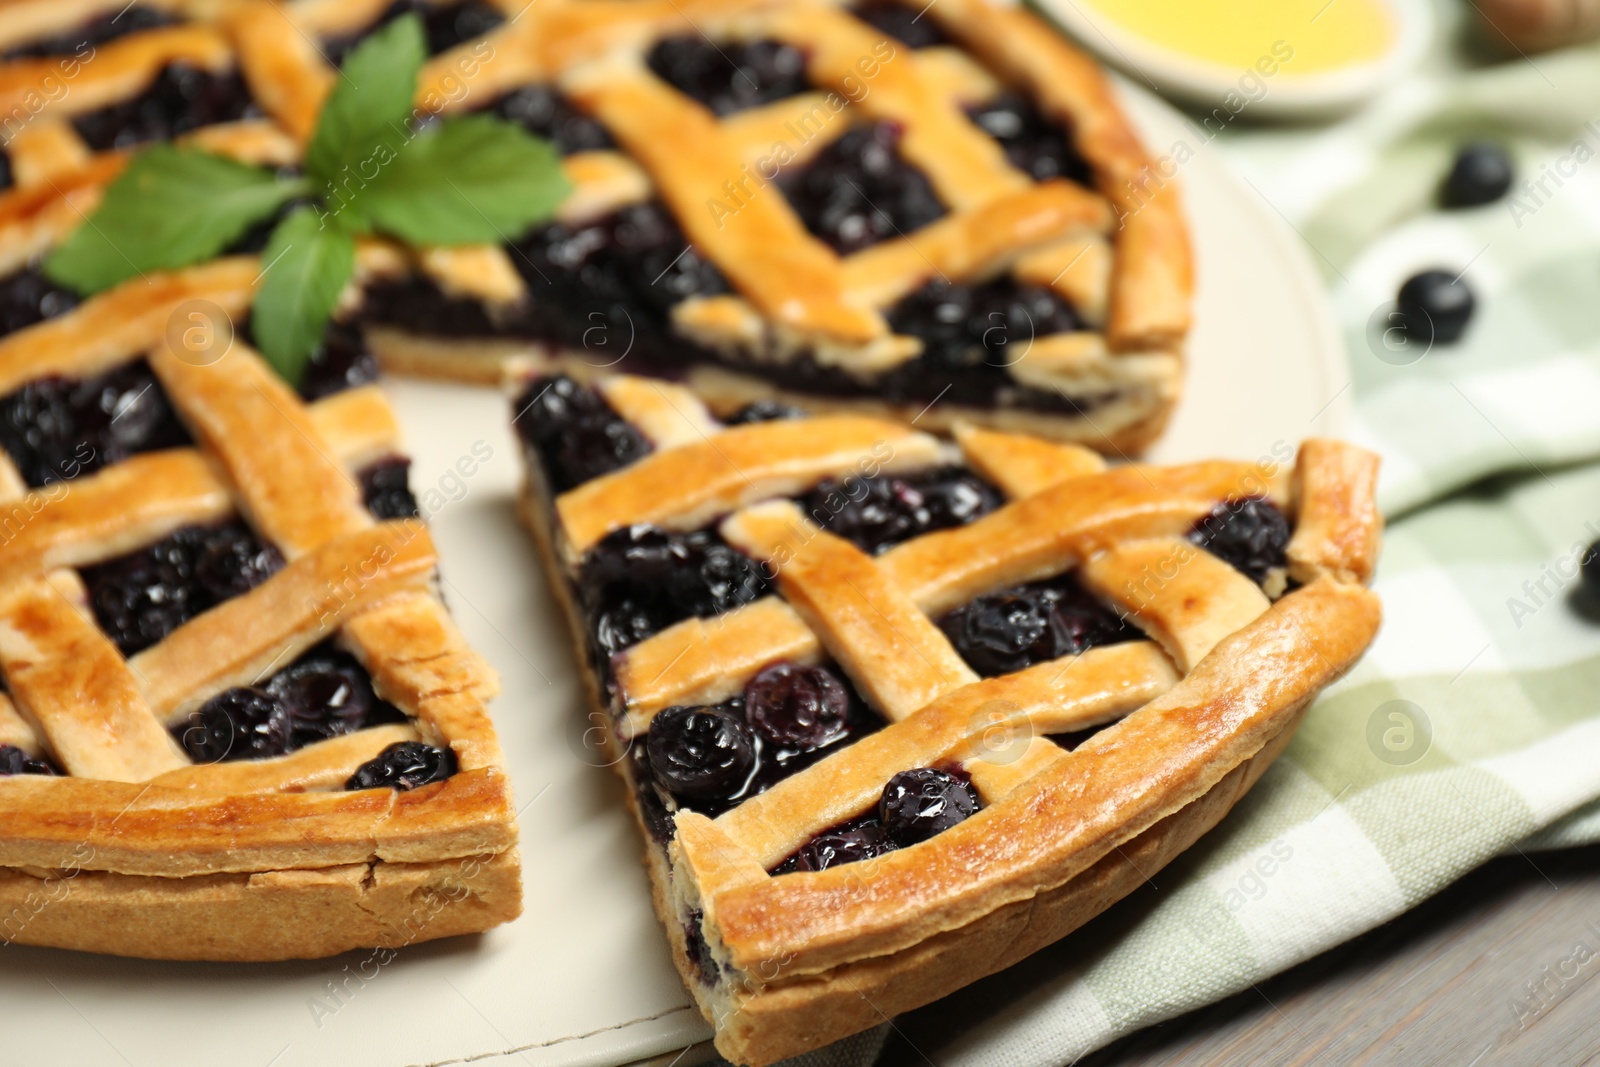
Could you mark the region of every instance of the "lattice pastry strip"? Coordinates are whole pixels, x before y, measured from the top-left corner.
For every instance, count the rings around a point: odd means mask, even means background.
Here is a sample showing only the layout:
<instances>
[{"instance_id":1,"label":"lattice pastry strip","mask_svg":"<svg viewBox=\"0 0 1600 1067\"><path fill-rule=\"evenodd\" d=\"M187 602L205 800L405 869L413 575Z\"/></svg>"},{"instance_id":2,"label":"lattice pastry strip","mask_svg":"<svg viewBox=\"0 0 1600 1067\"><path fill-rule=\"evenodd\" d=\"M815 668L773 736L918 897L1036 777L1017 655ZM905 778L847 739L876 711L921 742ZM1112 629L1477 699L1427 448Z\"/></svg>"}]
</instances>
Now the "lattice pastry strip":
<instances>
[{"instance_id":1,"label":"lattice pastry strip","mask_svg":"<svg viewBox=\"0 0 1600 1067\"><path fill-rule=\"evenodd\" d=\"M1378 626L1377 600L1359 585L1375 561L1380 529L1371 501L1376 458L1340 442L1307 441L1292 465L1221 463L1111 468L1082 448L963 426L954 447L913 436L912 461L853 475L821 463L789 481L763 478L846 431L836 421L799 418L717 428L680 388L613 378L592 393L654 448L605 475L573 477L567 456L544 445L574 410L601 417L574 382L533 382L516 409L532 468L526 509L596 673L592 695L617 724L618 767L634 790L665 922L681 969L729 1058L761 1065L868 1025L882 1012L906 1010L1058 938L1128 891L1213 824L1284 746L1308 700L1355 662ZM732 546L766 578L769 593L627 638L634 612L650 610L652 582L681 593L699 565L702 581L736 581L716 545ZM826 704L830 678L843 678L884 723L785 765L784 745L808 745L806 709ZM989 474L1008 499L913 535L877 534L970 475L942 473L959 464ZM1086 622L1073 644L1040 646L1033 630L1023 659L992 627L1025 627L1027 612L1082 596L1111 623ZM760 739L745 777L718 784L694 777L711 732L737 753L733 718ZM724 446L764 465L716 510L704 502L728 475L703 460ZM958 811L931 834L910 835L898 789L922 797L920 812ZM1260 557L1224 543L1234 529L1275 547ZM607 488L606 523L592 517L597 485ZM561 390L557 405L540 404L541 390Z\"/></svg>"},{"instance_id":2,"label":"lattice pastry strip","mask_svg":"<svg viewBox=\"0 0 1600 1067\"><path fill-rule=\"evenodd\" d=\"M358 946L412 942L419 933L402 921L419 898L384 887L451 896L425 938L483 929L518 913L519 870L509 786L485 705L498 689L493 670L466 643L435 594L436 554L425 527L413 518L379 522L366 509L355 471L395 456L399 427L380 391L363 385L306 405L239 338L219 360L200 366L167 345L167 324L176 307L195 298L241 310L260 264L241 258L127 283L63 315L0 340L0 380L11 389L37 375L93 376L140 357L194 445L114 458L105 468L34 488L12 483L2 503L22 520L0 543L0 660L10 693L0 714L0 742L55 761L68 777L23 773L0 781L0 868L79 867L86 888L60 916L30 924L21 940L111 952L189 958L260 959L325 955ZM242 591L205 605L126 658L88 607L84 581L69 568L103 564L239 514L283 560ZM372 697L405 713L401 722L362 718L281 748L270 758L202 763L188 735L215 729L212 698L268 699L267 679L316 661L300 655L328 640L355 657L348 667L307 667L330 707L351 699L356 671L370 678ZM120 901L116 885L207 924L222 901L232 919L199 938L173 938L160 917L145 923L107 923ZM398 744L432 752L440 770L415 789L386 776ZM299 923L279 920L296 891L311 908ZM23 885L0 869L0 906ZM202 876L214 889L202 904L186 880ZM234 732L266 729L223 710Z\"/></svg>"}]
</instances>

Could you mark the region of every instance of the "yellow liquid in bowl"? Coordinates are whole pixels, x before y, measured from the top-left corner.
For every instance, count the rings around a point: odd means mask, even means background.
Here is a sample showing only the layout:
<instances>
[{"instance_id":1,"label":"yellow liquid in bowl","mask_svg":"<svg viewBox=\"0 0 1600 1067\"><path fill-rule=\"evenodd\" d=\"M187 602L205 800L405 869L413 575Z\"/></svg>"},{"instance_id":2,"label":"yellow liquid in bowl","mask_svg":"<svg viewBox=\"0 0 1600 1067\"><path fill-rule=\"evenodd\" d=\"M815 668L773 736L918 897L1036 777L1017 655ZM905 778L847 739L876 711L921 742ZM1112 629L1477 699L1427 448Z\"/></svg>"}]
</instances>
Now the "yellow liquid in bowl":
<instances>
[{"instance_id":1,"label":"yellow liquid in bowl","mask_svg":"<svg viewBox=\"0 0 1600 1067\"><path fill-rule=\"evenodd\" d=\"M1284 75L1295 76L1322 74L1367 64L1382 58L1393 46L1396 38L1395 15L1383 0L1084 0L1108 21L1165 49L1241 71L1266 58L1279 60Z\"/></svg>"}]
</instances>

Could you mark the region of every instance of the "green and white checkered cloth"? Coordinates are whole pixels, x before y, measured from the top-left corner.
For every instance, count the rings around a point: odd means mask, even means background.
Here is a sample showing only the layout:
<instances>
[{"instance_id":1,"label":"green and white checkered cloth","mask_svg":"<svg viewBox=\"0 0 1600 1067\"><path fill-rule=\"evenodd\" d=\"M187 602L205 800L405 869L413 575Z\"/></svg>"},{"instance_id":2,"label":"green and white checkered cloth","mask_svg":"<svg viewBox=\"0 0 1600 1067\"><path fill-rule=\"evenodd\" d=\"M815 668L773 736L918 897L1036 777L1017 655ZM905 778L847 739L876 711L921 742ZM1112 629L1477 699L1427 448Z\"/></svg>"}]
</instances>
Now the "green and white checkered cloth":
<instances>
[{"instance_id":1,"label":"green and white checkered cloth","mask_svg":"<svg viewBox=\"0 0 1600 1067\"><path fill-rule=\"evenodd\" d=\"M1222 998L1392 918L1498 852L1600 840L1600 747L1600 622L1585 620L1570 599L1582 550L1600 535L1600 400L1600 47L1480 66L1452 52L1461 13L1440 0L1441 44L1416 75L1358 114L1316 129L1262 127L1226 133L1213 145L1313 247L1347 336L1357 417L1350 436L1384 456L1383 502L1391 520L1378 582L1386 623L1363 663L1315 705L1286 753L1220 827L1123 905L1032 960L899 1022L907 1037L942 1067L1055 1067L1122 1034ZM1423 354L1385 348L1384 313L1403 279L1433 265L1464 271L1479 307L1462 343ZM1477 134L1506 140L1532 186L1495 205L1443 214L1432 208L1433 193L1458 143Z\"/></svg>"}]
</instances>

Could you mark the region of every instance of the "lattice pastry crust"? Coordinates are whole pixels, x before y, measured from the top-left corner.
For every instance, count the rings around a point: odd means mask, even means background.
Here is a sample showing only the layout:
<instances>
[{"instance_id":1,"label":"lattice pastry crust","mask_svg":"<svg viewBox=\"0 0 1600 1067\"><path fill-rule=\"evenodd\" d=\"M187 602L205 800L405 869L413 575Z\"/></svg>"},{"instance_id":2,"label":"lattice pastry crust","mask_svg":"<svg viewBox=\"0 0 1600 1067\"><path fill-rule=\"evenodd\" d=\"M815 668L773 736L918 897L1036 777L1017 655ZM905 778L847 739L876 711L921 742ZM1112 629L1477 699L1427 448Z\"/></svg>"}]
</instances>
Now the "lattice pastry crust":
<instances>
[{"instance_id":1,"label":"lattice pastry crust","mask_svg":"<svg viewBox=\"0 0 1600 1067\"><path fill-rule=\"evenodd\" d=\"M657 905L685 981L716 1030L718 1051L738 1063L767 1064L865 1028L1002 968L1063 936L1129 892L1216 823L1286 746L1307 703L1358 659L1379 626L1379 601L1368 590L1382 527L1373 502L1377 457L1339 441L1307 440L1292 461L1108 468L1089 450L965 426L953 446L895 423L849 416L722 426L690 392L664 383L614 377L597 386L609 407L654 446L648 456L556 495L534 448L524 510L573 625L582 662L594 662L578 576L589 551L608 533L642 521L673 531L715 527L726 542L771 568L777 591L712 618L687 618L615 654L606 673L589 672L596 714L616 723L610 743L645 831ZM887 724L712 818L680 806L670 847L652 837L627 751L666 708L724 702L772 662L834 663ZM1147 636L980 679L933 620L981 596L1066 572ZM874 556L822 529L790 499L827 477L859 476L864 456L893 473L958 462L988 478L1010 501L972 523L912 537ZM920 843L855 863L769 874L813 837L873 808L891 775L912 768L954 765L969 777L984 805L976 814ZM1251 498L1271 500L1292 524L1280 574L1260 585L1184 537L1221 504ZM1070 752L1045 736L1104 726Z\"/></svg>"},{"instance_id":2,"label":"lattice pastry crust","mask_svg":"<svg viewBox=\"0 0 1600 1067\"><path fill-rule=\"evenodd\" d=\"M143 957L230 960L308 958L484 930L520 913L520 870L510 789L485 703L499 688L493 669L467 645L435 593L436 554L426 527L415 520L378 522L366 511L352 472L398 450L398 425L382 393L369 384L306 405L241 341L209 363L170 347L168 329L175 307L199 299L242 317L261 269L255 257L236 257L115 287L63 316L0 339L0 395L53 374L82 379L143 355L196 446L143 453L76 478L29 491L12 463L0 455L0 667L9 695L0 695L0 742L52 759L66 775L0 777L0 914L9 940ZM168 731L204 701L227 688L251 684L329 637L369 671L376 694L405 712L406 721L333 737L274 758L196 765ZM287 562L265 582L196 616L128 659L97 625L77 570L158 542L181 527L216 522L238 512ZM344 789L353 772L395 742L420 740L454 752L460 772L414 791Z\"/></svg>"},{"instance_id":3,"label":"lattice pastry crust","mask_svg":"<svg viewBox=\"0 0 1600 1067\"><path fill-rule=\"evenodd\" d=\"M696 389L724 413L758 399L910 417L927 401L884 403L870 383L919 353L922 342L891 330L885 309L934 278L965 284L1004 275L1055 291L1075 309L1085 328L1034 336L1002 375L1008 393L1067 398L1054 410L947 396L924 417L930 427L948 429L959 418L1081 442L1103 450L1136 450L1158 436L1181 390L1183 342L1190 324L1191 260L1176 184L1156 171L1119 110L1100 68L1028 12L997 0L949 0L924 12L956 46L899 50L873 74L870 94L850 94L858 63L886 38L837 2L781 0L493 0L509 21L432 59L419 90L419 105L435 112L477 108L525 85L551 85L606 128L620 148L577 152L563 162L575 190L557 213L562 223L579 224L649 200L664 202L696 249L729 279L733 295L691 296L671 308L671 330L718 356L683 368ZM210 126L188 135L197 144L253 162L293 164L336 74L318 53L318 38L359 32L383 12L382 0L159 0L193 22L129 35L101 46L58 101L39 96L58 58L0 62L0 112L28 118L7 141L18 188L0 196L0 274L20 266L73 229L126 161L124 152L92 155L67 123L71 117L138 93L173 59L211 71L239 69L266 118ZM925 227L843 257L811 235L776 189L738 199L738 210L718 219L706 207L799 125L841 91L854 101L793 150L792 166L802 165L859 123L889 121L902 130L901 152L928 180L948 214ZM777 39L804 50L811 91L718 119L650 72L643 57L662 38L690 35L726 43ZM375 326L368 332L379 355L393 371L497 382L508 360L531 358L581 374L613 361L617 338L602 352L531 340L451 336ZM962 109L1016 90L1066 129L1093 172L1094 191L1060 178L1036 183ZM524 283L508 247L416 250L391 256L367 280L423 274L449 296L477 302L492 319L541 294ZM101 0L11 0L0 48L117 8ZM770 372L803 356L868 384L854 396L790 385Z\"/></svg>"}]
</instances>

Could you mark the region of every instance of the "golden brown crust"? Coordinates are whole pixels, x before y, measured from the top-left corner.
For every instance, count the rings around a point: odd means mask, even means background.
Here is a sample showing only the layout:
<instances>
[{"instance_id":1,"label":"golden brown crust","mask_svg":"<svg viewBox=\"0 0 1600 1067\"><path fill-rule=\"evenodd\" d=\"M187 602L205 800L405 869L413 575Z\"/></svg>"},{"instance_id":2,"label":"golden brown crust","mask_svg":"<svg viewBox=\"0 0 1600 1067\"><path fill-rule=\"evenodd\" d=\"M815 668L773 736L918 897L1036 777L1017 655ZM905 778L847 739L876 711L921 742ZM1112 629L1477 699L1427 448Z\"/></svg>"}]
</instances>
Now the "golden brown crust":
<instances>
[{"instance_id":1,"label":"golden brown crust","mask_svg":"<svg viewBox=\"0 0 1600 1067\"><path fill-rule=\"evenodd\" d=\"M1020 468L1006 489L1018 499L972 524L923 535L871 558L815 526L787 501L747 504L719 526L725 540L769 566L780 593L709 620L690 619L626 649L613 659L615 701L591 685L597 716L620 714L618 739L640 734L662 705L722 700L774 659L831 657L891 723L713 818L678 809L668 857L653 849L647 860L677 962L718 1035L718 1050L739 1062L763 1064L816 1047L878 1021L859 994L886 1012L915 1007L1059 938L1125 893L1218 820L1287 741L1306 704L1362 654L1379 625L1378 600L1353 578L1368 572L1377 537L1371 456L1336 442L1308 442L1292 471L1261 464L1208 463L1099 470L1099 460L1057 445L968 428L960 443L993 469ZM1083 587L1155 639L1107 646L980 682L930 621L973 597L1076 567ZM769 873L816 834L869 810L897 770L953 764L967 771L984 804L978 813L924 843L818 872ZM1258 584L1185 538L1194 523L1223 502L1262 496L1306 520L1304 586L1272 603ZM534 471L523 511L554 564L560 517ZM1111 723L1068 752L1046 736ZM562 575L555 576L576 629L582 626ZM684 931L692 921L705 943L690 946ZM809 440L825 434L824 420L810 420Z\"/></svg>"}]
</instances>

